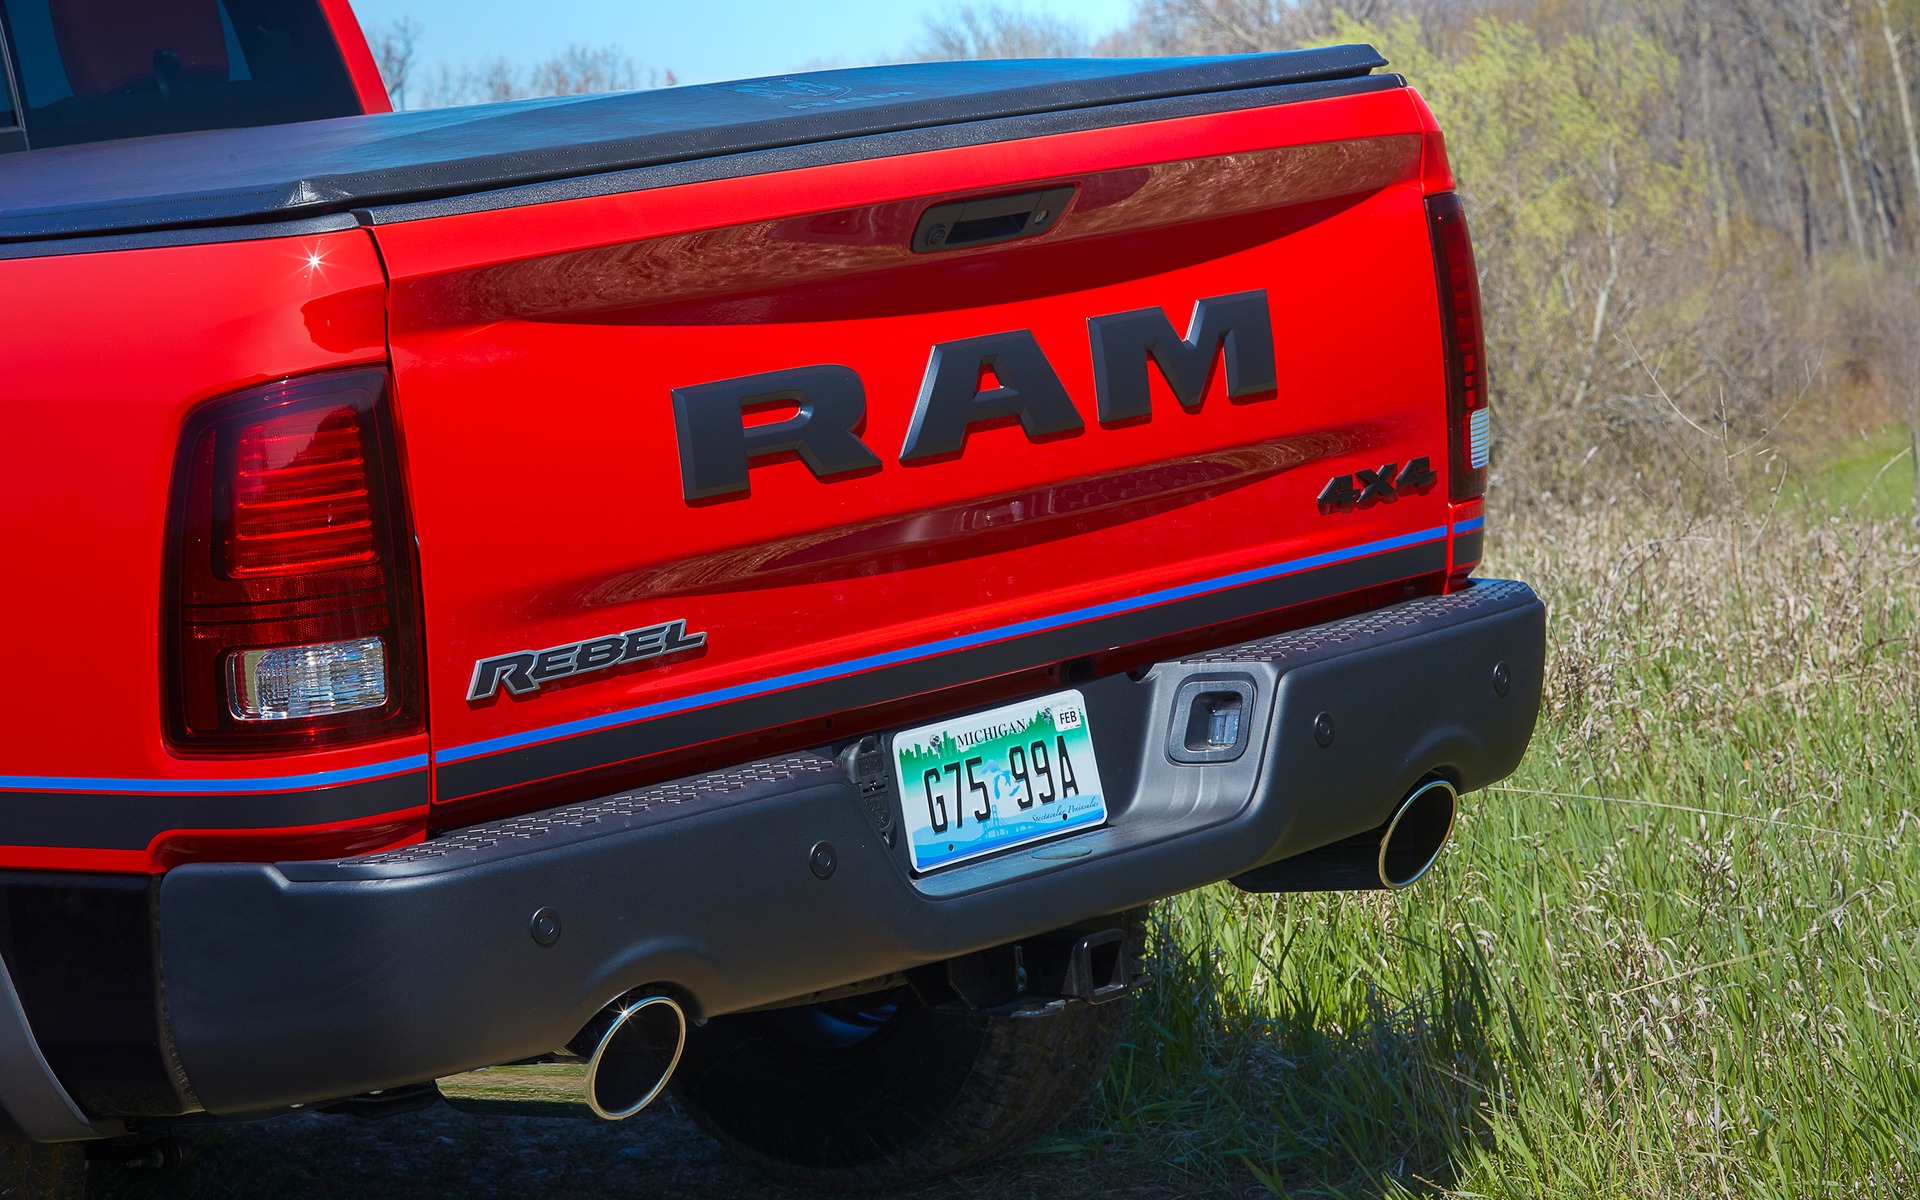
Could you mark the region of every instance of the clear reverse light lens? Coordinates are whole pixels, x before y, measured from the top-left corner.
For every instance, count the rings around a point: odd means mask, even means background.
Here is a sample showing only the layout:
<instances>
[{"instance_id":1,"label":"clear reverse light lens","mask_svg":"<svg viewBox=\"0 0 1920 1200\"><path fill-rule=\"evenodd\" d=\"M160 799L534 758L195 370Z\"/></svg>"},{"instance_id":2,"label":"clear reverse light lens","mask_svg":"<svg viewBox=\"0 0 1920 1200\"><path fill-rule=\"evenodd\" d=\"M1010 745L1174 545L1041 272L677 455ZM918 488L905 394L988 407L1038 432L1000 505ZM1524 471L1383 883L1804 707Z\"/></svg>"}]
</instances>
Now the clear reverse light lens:
<instances>
[{"instance_id":1,"label":"clear reverse light lens","mask_svg":"<svg viewBox=\"0 0 1920 1200\"><path fill-rule=\"evenodd\" d=\"M1469 465L1476 470L1487 466L1489 462L1490 424L1490 409L1482 408L1471 413L1469 419Z\"/></svg>"},{"instance_id":2,"label":"clear reverse light lens","mask_svg":"<svg viewBox=\"0 0 1920 1200\"><path fill-rule=\"evenodd\" d=\"M387 702L388 692L384 642L377 636L304 646L232 652L227 657L229 708L234 717L245 722L321 716L379 707Z\"/></svg>"},{"instance_id":3,"label":"clear reverse light lens","mask_svg":"<svg viewBox=\"0 0 1920 1200\"><path fill-rule=\"evenodd\" d=\"M1208 740L1213 746L1230 747L1238 743L1242 704L1236 695L1213 708L1209 715L1209 727Z\"/></svg>"}]
</instances>

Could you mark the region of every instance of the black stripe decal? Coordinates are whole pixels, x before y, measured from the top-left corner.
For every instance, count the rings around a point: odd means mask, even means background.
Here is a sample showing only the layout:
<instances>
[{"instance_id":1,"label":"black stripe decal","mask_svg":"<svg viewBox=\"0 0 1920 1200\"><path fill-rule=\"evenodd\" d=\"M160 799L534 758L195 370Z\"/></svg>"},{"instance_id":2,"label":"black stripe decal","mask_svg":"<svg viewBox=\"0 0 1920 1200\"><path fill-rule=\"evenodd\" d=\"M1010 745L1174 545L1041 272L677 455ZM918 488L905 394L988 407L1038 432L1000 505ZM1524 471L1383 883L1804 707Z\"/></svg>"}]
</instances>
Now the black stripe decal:
<instances>
[{"instance_id":1,"label":"black stripe decal","mask_svg":"<svg viewBox=\"0 0 1920 1200\"><path fill-rule=\"evenodd\" d=\"M1446 569L1446 541L1436 541L1149 608L777 692L439 765L440 799L452 801L794 722L820 718L1173 635Z\"/></svg>"},{"instance_id":2,"label":"black stripe decal","mask_svg":"<svg viewBox=\"0 0 1920 1200\"><path fill-rule=\"evenodd\" d=\"M281 828L340 823L425 806L431 799L427 771L418 770L381 778L304 791L203 795L0 790L0 844L78 849L144 850L160 834L171 830Z\"/></svg>"}]
</instances>

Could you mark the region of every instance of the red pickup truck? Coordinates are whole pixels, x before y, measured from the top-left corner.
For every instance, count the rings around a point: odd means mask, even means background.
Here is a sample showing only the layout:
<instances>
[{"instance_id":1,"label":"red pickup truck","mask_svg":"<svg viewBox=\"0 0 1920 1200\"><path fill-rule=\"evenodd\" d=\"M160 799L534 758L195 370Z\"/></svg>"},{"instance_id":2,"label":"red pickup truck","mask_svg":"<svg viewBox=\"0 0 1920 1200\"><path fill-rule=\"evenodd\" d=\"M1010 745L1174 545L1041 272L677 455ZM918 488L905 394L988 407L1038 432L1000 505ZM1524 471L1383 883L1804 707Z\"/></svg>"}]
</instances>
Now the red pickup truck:
<instances>
[{"instance_id":1,"label":"red pickup truck","mask_svg":"<svg viewBox=\"0 0 1920 1200\"><path fill-rule=\"evenodd\" d=\"M362 38L341 0L5 0L0 79L1 620L34 667L0 694L0 1101L15 1167L57 1183L85 1140L322 1107L372 1114L440 1101L451 1076L514 1063L573 1062L593 1113L629 1116L664 1090L732 1147L778 1176L853 1188L917 1179L995 1154L1049 1127L1096 1082L1139 985L1143 905L1227 878L1253 891L1406 886L1440 853L1460 795L1509 774L1528 744L1541 695L1544 609L1525 585L1471 577L1482 551L1488 400L1474 259L1439 131L1423 100L1364 45L1220 58L920 64L435 111L388 112Z\"/></svg>"}]
</instances>

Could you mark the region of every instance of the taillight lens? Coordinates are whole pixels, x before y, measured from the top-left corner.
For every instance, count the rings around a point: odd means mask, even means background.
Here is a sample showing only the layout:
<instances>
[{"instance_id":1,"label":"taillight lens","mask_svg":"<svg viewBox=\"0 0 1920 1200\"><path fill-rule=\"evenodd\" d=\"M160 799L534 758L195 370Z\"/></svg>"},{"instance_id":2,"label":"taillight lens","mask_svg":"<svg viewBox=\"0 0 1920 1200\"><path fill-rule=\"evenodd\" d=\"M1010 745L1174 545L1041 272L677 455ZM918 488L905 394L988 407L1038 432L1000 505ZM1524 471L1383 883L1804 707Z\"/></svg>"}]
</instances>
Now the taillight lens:
<instances>
[{"instance_id":1,"label":"taillight lens","mask_svg":"<svg viewBox=\"0 0 1920 1200\"><path fill-rule=\"evenodd\" d=\"M324 568L373 563L377 558L361 415L351 405L339 404L276 414L265 420L241 426L237 439L229 567L235 577L307 573Z\"/></svg>"},{"instance_id":2,"label":"taillight lens","mask_svg":"<svg viewBox=\"0 0 1920 1200\"><path fill-rule=\"evenodd\" d=\"M212 749L307 748L410 732L422 727L414 561L384 369L357 369L285 381L210 403L191 415L182 438L170 518L167 704L171 736L185 747Z\"/></svg>"},{"instance_id":3,"label":"taillight lens","mask_svg":"<svg viewBox=\"0 0 1920 1200\"><path fill-rule=\"evenodd\" d=\"M1425 198L1438 287L1448 393L1448 430L1451 464L1449 489L1451 500L1458 502L1476 498L1486 491L1490 444L1488 377L1477 270L1463 206L1457 193L1447 192Z\"/></svg>"}]
</instances>

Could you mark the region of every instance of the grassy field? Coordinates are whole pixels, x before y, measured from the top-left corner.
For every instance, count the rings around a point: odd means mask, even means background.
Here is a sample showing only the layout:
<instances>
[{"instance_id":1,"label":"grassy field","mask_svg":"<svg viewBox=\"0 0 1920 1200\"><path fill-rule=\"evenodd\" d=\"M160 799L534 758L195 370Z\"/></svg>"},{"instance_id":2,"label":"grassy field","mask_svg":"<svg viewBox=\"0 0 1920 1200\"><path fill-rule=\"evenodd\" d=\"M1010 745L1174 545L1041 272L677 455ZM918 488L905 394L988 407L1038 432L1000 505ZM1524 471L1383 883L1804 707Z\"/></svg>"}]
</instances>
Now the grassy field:
<instances>
[{"instance_id":1,"label":"grassy field","mask_svg":"<svg viewBox=\"0 0 1920 1200\"><path fill-rule=\"evenodd\" d=\"M1166 906L1163 980L1133 1046L1116 1066L1100 1107L1061 1148L1117 1147L1185 1173L1196 1190L1239 1195L1247 1178L1280 1195L1372 1195L1441 1190L1464 1196L1911 1196L1920 1184L1920 700L1915 540L1903 522L1808 521L1804 529L1738 524L1672 530L1591 513L1498 532L1490 572L1533 580L1553 608L1548 707L1525 766L1511 781L1467 800L1453 848L1429 880L1403 896L1254 897L1217 887Z\"/></svg>"},{"instance_id":2,"label":"grassy field","mask_svg":"<svg viewBox=\"0 0 1920 1200\"><path fill-rule=\"evenodd\" d=\"M1875 431L1863 432L1826 453L1813 471L1787 472L1782 499L1790 506L1806 512L1841 513L1870 520L1896 519L1913 513L1915 477L1912 459L1912 434L1906 425L1891 425Z\"/></svg>"},{"instance_id":3,"label":"grassy field","mask_svg":"<svg viewBox=\"0 0 1920 1200\"><path fill-rule=\"evenodd\" d=\"M1547 708L1526 765L1504 785L1467 798L1453 848L1428 880L1402 896L1250 897L1220 886L1162 906L1159 978L1102 1094L1057 1134L1010 1161L930 1186L921 1197L1367 1196L1433 1193L1494 1197L1911 1197L1920 1185L1920 716L1920 544L1903 519L1818 518L1811 500L1769 518L1690 527L1598 510L1496 525L1489 572L1533 580L1553 610ZM789 1196L727 1158L668 1107L622 1126L435 1112L380 1122L315 1116L204 1135L194 1163L170 1176L103 1170L97 1189L107 1196L362 1195L409 1191L445 1196Z\"/></svg>"}]
</instances>

